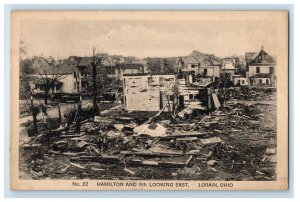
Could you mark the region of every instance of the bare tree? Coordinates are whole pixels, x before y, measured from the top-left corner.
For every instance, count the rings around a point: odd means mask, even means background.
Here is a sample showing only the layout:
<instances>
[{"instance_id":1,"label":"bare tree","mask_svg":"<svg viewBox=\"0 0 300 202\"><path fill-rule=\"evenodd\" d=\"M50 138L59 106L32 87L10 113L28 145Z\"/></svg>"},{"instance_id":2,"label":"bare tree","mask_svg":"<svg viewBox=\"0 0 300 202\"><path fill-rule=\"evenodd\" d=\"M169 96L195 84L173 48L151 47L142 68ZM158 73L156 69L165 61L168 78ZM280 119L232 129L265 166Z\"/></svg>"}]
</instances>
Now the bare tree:
<instances>
[{"instance_id":1,"label":"bare tree","mask_svg":"<svg viewBox=\"0 0 300 202\"><path fill-rule=\"evenodd\" d=\"M20 61L24 60L27 54L27 49L26 45L23 40L20 40L19 43L19 59Z\"/></svg>"},{"instance_id":2,"label":"bare tree","mask_svg":"<svg viewBox=\"0 0 300 202\"><path fill-rule=\"evenodd\" d=\"M106 56L98 58L96 55L96 50L97 49L93 48L93 52L92 71L92 77L93 95L93 100L94 116L98 115L100 113L99 108L97 104L97 95L102 92L97 92L100 91L98 90L103 91L104 83L104 81L106 81L108 77L107 78L107 73L103 67L103 60L108 57ZM97 71L97 67L100 67L101 72L100 73L100 77L101 78L97 77L98 72Z\"/></svg>"},{"instance_id":3,"label":"bare tree","mask_svg":"<svg viewBox=\"0 0 300 202\"><path fill-rule=\"evenodd\" d=\"M38 75L36 84L43 86L44 94L44 103L47 104L49 95L50 95L50 91L51 89L53 94L53 92L56 84L59 80L59 79L63 77L65 75L57 74L57 71L60 67L60 63L55 63L54 59L53 58L51 62L46 61L44 58L40 57L38 59L45 60L50 67L51 68L47 71L46 72L46 67L42 66L35 67L33 68L34 72Z\"/></svg>"}]
</instances>

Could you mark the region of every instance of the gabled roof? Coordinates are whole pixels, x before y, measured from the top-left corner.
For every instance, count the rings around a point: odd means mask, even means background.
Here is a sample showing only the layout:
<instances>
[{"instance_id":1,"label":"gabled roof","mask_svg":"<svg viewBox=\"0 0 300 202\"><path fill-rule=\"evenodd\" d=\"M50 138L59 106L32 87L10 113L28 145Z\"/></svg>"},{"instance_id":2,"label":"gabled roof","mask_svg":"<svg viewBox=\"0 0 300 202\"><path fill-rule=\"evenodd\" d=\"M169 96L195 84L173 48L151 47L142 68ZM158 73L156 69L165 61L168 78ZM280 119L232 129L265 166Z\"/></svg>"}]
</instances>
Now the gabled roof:
<instances>
[{"instance_id":1,"label":"gabled roof","mask_svg":"<svg viewBox=\"0 0 300 202\"><path fill-rule=\"evenodd\" d=\"M63 60L65 61L56 61L54 60L49 62L49 60L44 59L46 58L38 57L40 58L35 58L32 64L32 67L34 71L38 74L54 75L63 74L70 74L76 71L77 71L77 67L78 63L77 61Z\"/></svg>"},{"instance_id":2,"label":"gabled roof","mask_svg":"<svg viewBox=\"0 0 300 202\"><path fill-rule=\"evenodd\" d=\"M201 61L197 60L198 59L193 56L189 56L183 60L184 64L199 64L200 62Z\"/></svg>"},{"instance_id":3,"label":"gabled roof","mask_svg":"<svg viewBox=\"0 0 300 202\"><path fill-rule=\"evenodd\" d=\"M260 65L275 64L276 62L273 57L269 55L266 51L263 50L263 46L262 48L254 57L253 55L253 59L249 62L249 65Z\"/></svg>"},{"instance_id":4,"label":"gabled roof","mask_svg":"<svg viewBox=\"0 0 300 202\"><path fill-rule=\"evenodd\" d=\"M213 54L208 54L202 53L198 51L193 51L191 55L192 55L197 58L201 65L201 63L202 63L206 65L221 65L221 64L218 58Z\"/></svg>"},{"instance_id":5,"label":"gabled roof","mask_svg":"<svg viewBox=\"0 0 300 202\"><path fill-rule=\"evenodd\" d=\"M183 60L185 67L188 64L200 64L200 66L214 66L221 65L221 64L216 57L212 54L205 54L198 51L193 51L192 53Z\"/></svg>"}]
</instances>

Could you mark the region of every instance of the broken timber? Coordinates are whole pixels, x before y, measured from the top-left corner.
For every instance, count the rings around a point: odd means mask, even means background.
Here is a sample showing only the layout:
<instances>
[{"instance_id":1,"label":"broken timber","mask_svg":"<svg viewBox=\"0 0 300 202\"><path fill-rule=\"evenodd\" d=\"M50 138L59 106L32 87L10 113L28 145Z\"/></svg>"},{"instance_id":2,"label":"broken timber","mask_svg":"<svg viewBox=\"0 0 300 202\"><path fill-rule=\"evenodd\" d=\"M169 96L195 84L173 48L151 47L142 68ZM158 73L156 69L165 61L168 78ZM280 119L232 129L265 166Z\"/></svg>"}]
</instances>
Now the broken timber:
<instances>
[{"instance_id":1,"label":"broken timber","mask_svg":"<svg viewBox=\"0 0 300 202\"><path fill-rule=\"evenodd\" d=\"M179 138L194 137L202 137L207 135L207 133L203 133L195 131L190 131L192 132L180 132L174 133L170 135L162 137L160 138L163 139L168 139Z\"/></svg>"}]
</instances>

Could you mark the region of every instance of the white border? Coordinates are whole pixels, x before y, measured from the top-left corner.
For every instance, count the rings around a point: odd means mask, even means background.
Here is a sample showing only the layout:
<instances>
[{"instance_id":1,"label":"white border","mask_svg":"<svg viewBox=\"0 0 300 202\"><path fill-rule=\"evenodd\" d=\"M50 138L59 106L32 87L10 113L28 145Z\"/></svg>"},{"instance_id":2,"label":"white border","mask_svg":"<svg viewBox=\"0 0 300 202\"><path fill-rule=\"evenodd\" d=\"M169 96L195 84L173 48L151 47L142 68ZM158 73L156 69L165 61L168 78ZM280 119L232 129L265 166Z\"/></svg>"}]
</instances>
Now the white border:
<instances>
[{"instance_id":1,"label":"white border","mask_svg":"<svg viewBox=\"0 0 300 202\"><path fill-rule=\"evenodd\" d=\"M294 53L295 57L294 60L294 75L290 75L294 78L293 89L293 93L292 91L294 102L294 118L289 121L293 122L295 120L294 136L295 148L294 156L297 157L299 156L299 124L297 124L299 116L299 106L297 106L299 98L299 93L300 79L298 78L300 65L299 64L299 42L298 37L300 36L299 29L299 2L296 0L274 0L270 1L264 0L244 0L243 2L235 0L230 1L226 1L226 4L266 4L270 3L275 4L294 4ZM21 0L4 0L1 7L0 12L1 16L4 16L4 4L66 4L70 3L75 4L94 4L99 3L99 1L91 0L78 1L74 2L74 0L46 0L42 1L34 0L28 0L25 2ZM125 3L128 4L148 4L152 3L157 4L191 4L197 3L212 4L224 4L224 1L218 0L211 0L203 1L199 2L195 0L186 0L181 2L177 0L146 0L142 2L135 0L130 0ZM295 175L294 177L294 183L295 194L294 199L285 199L288 201L299 201L299 175L296 170L299 170L299 161L295 157L294 166ZM2 82L0 85L0 112L4 112L4 87L3 83L4 79L4 68L1 68L0 79ZM111 1L102 2L105 4L126 4L121 0L109 0ZM1 113L0 118L0 127L3 132L4 126L4 115L5 114ZM2 65L0 66L4 67L4 48L1 48L0 59ZM0 168L0 181L3 182L4 176L4 170L2 166ZM256 199L256 201L276 201L278 200L283 201L280 199ZM2 164L0 165L4 165L4 156L2 152L4 147L2 147L0 157ZM239 201L242 199L235 199L226 198L221 201ZM3 194L4 187L3 183L0 183L0 193ZM4 32L2 31L1 34L1 44L4 44ZM5 21L1 20L1 25L0 30L3 30L4 30L4 22ZM21 200L25 202L28 201L33 201L33 199L23 199ZM4 136L1 134L2 146L4 142ZM217 201L214 199L203 199L206 201ZM122 199L122 201L134 201L131 199ZM151 201L154 199L141 199L144 201ZM253 201L253 199L243 199L243 201ZM82 201L82 199L72 200L75 201ZM58 199L60 202L66 199ZM183 201L183 199L179 199L176 201ZM54 201L50 197L49 201ZM199 201L199 198L194 201ZM40 199L34 199L35 201ZM94 199L96 201L100 200ZM114 195L112 192L112 196ZM188 192L186 195L188 196ZM140 201L140 199L136 199Z\"/></svg>"}]
</instances>

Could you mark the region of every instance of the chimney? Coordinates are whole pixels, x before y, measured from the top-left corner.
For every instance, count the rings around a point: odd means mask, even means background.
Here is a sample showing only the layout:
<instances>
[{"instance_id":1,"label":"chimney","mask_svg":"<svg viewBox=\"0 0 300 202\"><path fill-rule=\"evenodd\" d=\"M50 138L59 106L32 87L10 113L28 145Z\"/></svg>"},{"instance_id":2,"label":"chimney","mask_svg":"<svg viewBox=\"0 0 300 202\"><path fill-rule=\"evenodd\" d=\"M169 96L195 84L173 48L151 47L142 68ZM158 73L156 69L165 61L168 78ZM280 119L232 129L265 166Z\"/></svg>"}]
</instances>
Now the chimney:
<instances>
[{"instance_id":1,"label":"chimney","mask_svg":"<svg viewBox=\"0 0 300 202\"><path fill-rule=\"evenodd\" d=\"M262 50L264 50L264 46L262 44L261 49Z\"/></svg>"}]
</instances>

